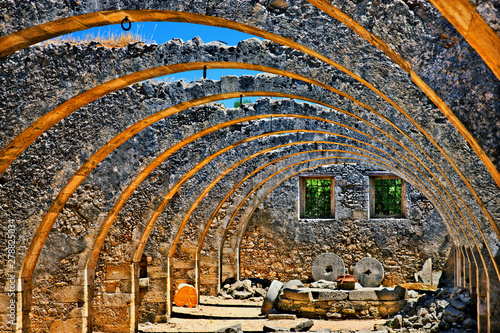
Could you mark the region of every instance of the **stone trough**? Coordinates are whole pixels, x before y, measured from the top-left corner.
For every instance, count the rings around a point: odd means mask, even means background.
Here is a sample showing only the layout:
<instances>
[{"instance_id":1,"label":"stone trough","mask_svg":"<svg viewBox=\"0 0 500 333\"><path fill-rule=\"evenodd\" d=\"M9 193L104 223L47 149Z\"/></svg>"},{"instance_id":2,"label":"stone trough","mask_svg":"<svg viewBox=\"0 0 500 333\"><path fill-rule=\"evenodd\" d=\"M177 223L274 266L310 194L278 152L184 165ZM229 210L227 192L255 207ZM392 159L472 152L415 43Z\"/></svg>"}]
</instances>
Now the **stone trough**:
<instances>
[{"instance_id":1,"label":"stone trough","mask_svg":"<svg viewBox=\"0 0 500 333\"><path fill-rule=\"evenodd\" d=\"M406 289L399 286L394 288L380 287L366 288L357 283L355 290L344 290L325 288L314 288L309 287L297 288L284 288L275 305L278 312L293 313L300 317L327 319L379 318L393 315L404 309L407 303L407 293Z\"/></svg>"}]
</instances>

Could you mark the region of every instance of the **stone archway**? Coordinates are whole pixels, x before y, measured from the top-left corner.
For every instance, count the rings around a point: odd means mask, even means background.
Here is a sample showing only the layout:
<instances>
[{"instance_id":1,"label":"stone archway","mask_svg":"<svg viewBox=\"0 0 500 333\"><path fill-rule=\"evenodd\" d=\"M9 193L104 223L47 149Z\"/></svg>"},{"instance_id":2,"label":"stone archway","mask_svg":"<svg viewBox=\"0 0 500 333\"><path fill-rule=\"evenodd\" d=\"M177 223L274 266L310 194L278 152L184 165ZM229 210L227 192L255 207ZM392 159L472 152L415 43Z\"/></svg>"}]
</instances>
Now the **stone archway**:
<instances>
[{"instance_id":1,"label":"stone archway","mask_svg":"<svg viewBox=\"0 0 500 333\"><path fill-rule=\"evenodd\" d=\"M386 14L367 22L363 20L361 7L355 9L314 1L292 1L281 3L240 2L237 13L226 3L188 4L182 1L170 3L168 9L152 0L139 8L127 2L122 10L115 10L112 3L95 8L86 3L56 9L52 3L32 16L20 19L21 7L33 5L14 3L4 8L4 25L8 34L2 37L2 68L17 74L6 80L2 109L14 110L2 122L2 199L9 208L2 218L17 222L20 244L31 249L17 251L16 273L19 278L18 329L28 330L32 288L31 279L39 256L61 210L67 215L71 209L66 203L90 174L94 198L87 203L85 220L97 230L116 201L103 204L103 198L116 195L133 180L135 171L119 175L111 170L117 167L139 169L157 153L141 152L125 163L122 153L138 151L131 137L140 128L153 129L145 115L157 107L147 104L162 87L146 84L125 88L132 83L171 72L207 66L249 68L264 70L308 82L305 86L289 79L267 77L226 79L229 89L221 83L205 82L188 86L169 86L171 96L181 92L181 98L173 97L171 105L179 104L179 110L220 98L237 96L243 92L249 95L278 95L305 99L350 112L349 121L354 125L344 134L356 139L355 122L376 133L379 128L388 141L401 142L408 165L422 169L426 183L434 184L451 212L450 219L457 222L457 233L473 240L467 248L474 258L482 258L482 263L474 268L480 278L476 279L488 313L481 321L481 328L496 328L498 274L498 183L497 136L498 101L496 101L498 59L495 52L498 39L494 34L488 43L481 45L476 33L486 26L472 6L465 2L459 3L470 9L472 23L461 24L456 11L447 9L444 2L435 3L457 27L458 34L430 3L422 2L420 6L377 4L365 9ZM117 64L117 72L100 74L92 71L92 80L81 79L79 86L66 87L64 83L72 80L73 63L52 61L54 78L37 71L55 58L54 52L69 56L74 49L25 47L49 37L91 26L120 22L126 14L134 21L149 20L178 20L235 28L271 39L291 48L278 48L274 43L243 42L239 50L203 44L195 40L182 45L170 44L168 49L191 49L194 54L203 49L207 52L195 62L176 54L165 67L158 47L132 46L126 50L105 50L93 44L80 54L100 53L105 59L138 58L150 54L156 55L139 70L134 63ZM132 101L131 96L141 96L140 115L130 111L122 118L99 120L92 117L92 109L108 106L115 97L122 104ZM69 241L71 251L88 255L91 249L82 242L83 231L73 228L67 235L50 239L50 248L57 248L57 240ZM78 272L70 283L72 294L65 303L82 303L82 289L93 278L92 269ZM132 127L114 141L108 141L118 125L118 133L127 127L125 117L131 117ZM194 122L175 135L202 133ZM17 88L35 92L32 99L21 100ZM391 19L395 13L416 24L409 26ZM387 153L399 154L399 146L391 144L381 148ZM115 178L114 186L104 189L105 174ZM86 72L91 65L82 57L80 71ZM33 78L43 78L48 85L41 87L33 83ZM92 133L82 134L80 124L87 124ZM435 76L435 69L445 67L443 77ZM67 156L64 151L68 146L79 153ZM74 312L81 317L79 312L92 311L91 306ZM69 74L59 82L60 73L67 70ZM434 46L433 52L425 53L425 46ZM474 112L483 116L472 123ZM215 55L219 60L210 62L208 55ZM317 110L304 108L303 115ZM99 237L103 243L107 233L101 233ZM60 235L64 226L56 223ZM428 35L437 36L433 41L427 40ZM147 237L139 242L145 247ZM457 273L458 281L466 280ZM51 158L43 159L40 152ZM308 33L297 34L298 29ZM292 94L298 88L301 94Z\"/></svg>"}]
</instances>

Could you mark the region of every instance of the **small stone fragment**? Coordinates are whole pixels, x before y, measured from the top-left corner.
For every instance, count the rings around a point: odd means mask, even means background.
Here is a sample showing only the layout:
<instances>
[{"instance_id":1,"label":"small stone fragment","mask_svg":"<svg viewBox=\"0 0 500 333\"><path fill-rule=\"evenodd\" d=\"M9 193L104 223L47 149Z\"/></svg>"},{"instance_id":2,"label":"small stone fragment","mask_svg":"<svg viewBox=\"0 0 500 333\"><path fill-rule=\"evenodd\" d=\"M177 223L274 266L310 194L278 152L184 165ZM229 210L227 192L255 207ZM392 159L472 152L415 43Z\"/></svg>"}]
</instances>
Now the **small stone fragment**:
<instances>
[{"instance_id":1,"label":"small stone fragment","mask_svg":"<svg viewBox=\"0 0 500 333\"><path fill-rule=\"evenodd\" d=\"M214 333L242 333L242 324L236 324L234 325L216 330Z\"/></svg>"},{"instance_id":2,"label":"small stone fragment","mask_svg":"<svg viewBox=\"0 0 500 333\"><path fill-rule=\"evenodd\" d=\"M403 317L400 315L396 315L393 319L392 321L391 328L396 329L402 328L403 322Z\"/></svg>"},{"instance_id":3,"label":"small stone fragment","mask_svg":"<svg viewBox=\"0 0 500 333\"><path fill-rule=\"evenodd\" d=\"M314 324L313 320L307 320L307 321L300 323L289 330L292 332L303 332L308 331L312 328Z\"/></svg>"},{"instance_id":4,"label":"small stone fragment","mask_svg":"<svg viewBox=\"0 0 500 333\"><path fill-rule=\"evenodd\" d=\"M270 313L268 316L268 319L271 320L295 320L297 319L296 315L292 314L282 314L278 313L274 314Z\"/></svg>"},{"instance_id":5,"label":"small stone fragment","mask_svg":"<svg viewBox=\"0 0 500 333\"><path fill-rule=\"evenodd\" d=\"M466 306L466 304L457 299L453 299L452 301L451 299L451 305L456 309L461 311L465 310Z\"/></svg>"},{"instance_id":6,"label":"small stone fragment","mask_svg":"<svg viewBox=\"0 0 500 333\"><path fill-rule=\"evenodd\" d=\"M286 328L273 326L269 325L264 325L263 328L263 332L290 332L290 330Z\"/></svg>"}]
</instances>

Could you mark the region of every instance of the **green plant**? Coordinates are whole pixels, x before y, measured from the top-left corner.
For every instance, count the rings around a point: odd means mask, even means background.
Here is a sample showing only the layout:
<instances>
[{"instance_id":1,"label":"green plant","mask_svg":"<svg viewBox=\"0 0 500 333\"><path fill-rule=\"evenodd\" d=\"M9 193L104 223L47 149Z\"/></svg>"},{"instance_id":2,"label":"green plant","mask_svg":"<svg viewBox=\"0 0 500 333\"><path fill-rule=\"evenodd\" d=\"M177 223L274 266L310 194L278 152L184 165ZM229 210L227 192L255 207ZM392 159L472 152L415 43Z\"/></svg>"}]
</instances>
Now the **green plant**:
<instances>
[{"instance_id":1,"label":"green plant","mask_svg":"<svg viewBox=\"0 0 500 333\"><path fill-rule=\"evenodd\" d=\"M253 102L249 99L244 99L242 102L243 103L240 103L240 101L238 100L234 101L234 108L237 108L241 106L241 104L242 104L252 103Z\"/></svg>"}]
</instances>

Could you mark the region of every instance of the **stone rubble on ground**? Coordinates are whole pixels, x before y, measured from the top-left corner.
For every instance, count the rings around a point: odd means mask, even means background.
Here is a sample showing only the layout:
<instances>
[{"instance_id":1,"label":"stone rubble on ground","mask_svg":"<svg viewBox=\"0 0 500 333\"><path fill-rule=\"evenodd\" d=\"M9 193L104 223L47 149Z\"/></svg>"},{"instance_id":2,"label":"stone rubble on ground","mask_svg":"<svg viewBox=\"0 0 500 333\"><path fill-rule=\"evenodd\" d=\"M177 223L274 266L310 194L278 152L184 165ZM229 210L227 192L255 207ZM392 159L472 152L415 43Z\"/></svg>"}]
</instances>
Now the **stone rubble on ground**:
<instances>
[{"instance_id":1,"label":"stone rubble on ground","mask_svg":"<svg viewBox=\"0 0 500 333\"><path fill-rule=\"evenodd\" d=\"M269 286L269 281L264 279L250 278L251 279L239 280L232 283L225 283L219 293L219 297L226 299L248 299L257 302L262 302L267 293Z\"/></svg>"},{"instance_id":2,"label":"stone rubble on ground","mask_svg":"<svg viewBox=\"0 0 500 333\"><path fill-rule=\"evenodd\" d=\"M416 299L416 292L408 293L409 297L407 306L389 321L387 323L391 330L397 332L449 332L454 333L463 332L470 333L477 332L477 322L472 318L474 307L471 301L470 295L467 289L459 287L441 288L431 295L426 294Z\"/></svg>"}]
</instances>

